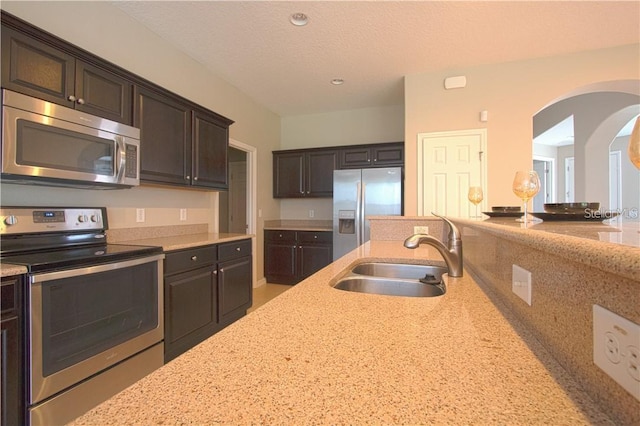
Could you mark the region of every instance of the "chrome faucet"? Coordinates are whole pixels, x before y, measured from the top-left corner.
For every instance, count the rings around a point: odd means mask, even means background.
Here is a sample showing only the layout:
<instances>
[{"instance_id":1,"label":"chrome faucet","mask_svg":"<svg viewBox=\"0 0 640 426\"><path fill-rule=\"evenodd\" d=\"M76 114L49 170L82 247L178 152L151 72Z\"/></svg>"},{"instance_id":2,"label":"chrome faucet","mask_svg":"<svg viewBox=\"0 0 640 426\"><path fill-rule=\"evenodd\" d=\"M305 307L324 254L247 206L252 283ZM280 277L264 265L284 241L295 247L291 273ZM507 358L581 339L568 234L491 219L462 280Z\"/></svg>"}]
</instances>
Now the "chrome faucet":
<instances>
[{"instance_id":1,"label":"chrome faucet","mask_svg":"<svg viewBox=\"0 0 640 426\"><path fill-rule=\"evenodd\" d=\"M451 277L462 277L463 271L462 242L458 228L448 219L432 212L433 215L442 219L449 225L448 241L446 247L441 241L430 235L424 234L415 234L407 238L404 242L404 246L411 249L415 249L422 243L435 247L443 257L448 268L448 275Z\"/></svg>"}]
</instances>

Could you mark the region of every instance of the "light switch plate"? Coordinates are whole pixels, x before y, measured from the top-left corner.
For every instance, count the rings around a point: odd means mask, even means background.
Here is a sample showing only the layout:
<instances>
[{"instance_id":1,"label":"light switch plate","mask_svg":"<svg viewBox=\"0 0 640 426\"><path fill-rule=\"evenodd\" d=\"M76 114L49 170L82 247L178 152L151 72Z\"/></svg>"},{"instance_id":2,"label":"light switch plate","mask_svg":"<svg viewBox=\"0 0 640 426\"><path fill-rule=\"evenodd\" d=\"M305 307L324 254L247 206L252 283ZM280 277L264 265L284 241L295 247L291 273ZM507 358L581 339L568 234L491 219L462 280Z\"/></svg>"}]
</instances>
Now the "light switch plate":
<instances>
[{"instance_id":1,"label":"light switch plate","mask_svg":"<svg viewBox=\"0 0 640 426\"><path fill-rule=\"evenodd\" d=\"M513 264L512 267L512 291L523 300L530 306L532 305L531 298L531 286L532 288L531 279L531 272L517 265Z\"/></svg>"},{"instance_id":2,"label":"light switch plate","mask_svg":"<svg viewBox=\"0 0 640 426\"><path fill-rule=\"evenodd\" d=\"M187 219L187 209L185 208L181 208L180 211L180 221L186 221Z\"/></svg>"},{"instance_id":3,"label":"light switch plate","mask_svg":"<svg viewBox=\"0 0 640 426\"><path fill-rule=\"evenodd\" d=\"M594 363L637 399L640 401L640 326L598 305L593 305L593 355Z\"/></svg>"}]
</instances>

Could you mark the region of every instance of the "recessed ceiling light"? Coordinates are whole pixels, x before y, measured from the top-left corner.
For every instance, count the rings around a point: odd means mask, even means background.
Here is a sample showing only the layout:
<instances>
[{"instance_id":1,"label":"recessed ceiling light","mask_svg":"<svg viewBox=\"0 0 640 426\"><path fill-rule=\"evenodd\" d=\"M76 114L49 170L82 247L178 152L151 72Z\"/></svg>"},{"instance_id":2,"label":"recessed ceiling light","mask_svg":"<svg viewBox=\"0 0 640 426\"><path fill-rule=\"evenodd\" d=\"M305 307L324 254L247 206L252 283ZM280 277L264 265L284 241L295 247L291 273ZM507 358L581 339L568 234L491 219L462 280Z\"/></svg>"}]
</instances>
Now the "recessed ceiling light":
<instances>
[{"instance_id":1,"label":"recessed ceiling light","mask_svg":"<svg viewBox=\"0 0 640 426\"><path fill-rule=\"evenodd\" d=\"M307 25L309 19L307 15L303 13L299 12L297 13L291 14L289 19L292 24L296 26L303 26Z\"/></svg>"},{"instance_id":2,"label":"recessed ceiling light","mask_svg":"<svg viewBox=\"0 0 640 426\"><path fill-rule=\"evenodd\" d=\"M344 82L344 80L340 78L336 78L331 80L331 84L336 85L342 85Z\"/></svg>"}]
</instances>

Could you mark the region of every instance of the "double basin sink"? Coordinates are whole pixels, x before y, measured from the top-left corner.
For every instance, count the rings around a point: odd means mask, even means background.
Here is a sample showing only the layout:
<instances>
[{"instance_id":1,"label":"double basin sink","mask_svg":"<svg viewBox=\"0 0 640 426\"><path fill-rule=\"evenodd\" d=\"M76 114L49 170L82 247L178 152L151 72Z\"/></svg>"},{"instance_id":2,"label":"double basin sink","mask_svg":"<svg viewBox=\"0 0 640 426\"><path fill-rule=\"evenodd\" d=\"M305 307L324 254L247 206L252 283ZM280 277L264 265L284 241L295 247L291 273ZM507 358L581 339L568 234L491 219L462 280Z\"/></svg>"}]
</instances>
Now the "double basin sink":
<instances>
[{"instance_id":1,"label":"double basin sink","mask_svg":"<svg viewBox=\"0 0 640 426\"><path fill-rule=\"evenodd\" d=\"M372 262L355 265L347 275L337 281L333 288L347 291L385 295L413 297L435 297L445 295L446 289L442 276L447 272L447 268L442 266Z\"/></svg>"}]
</instances>

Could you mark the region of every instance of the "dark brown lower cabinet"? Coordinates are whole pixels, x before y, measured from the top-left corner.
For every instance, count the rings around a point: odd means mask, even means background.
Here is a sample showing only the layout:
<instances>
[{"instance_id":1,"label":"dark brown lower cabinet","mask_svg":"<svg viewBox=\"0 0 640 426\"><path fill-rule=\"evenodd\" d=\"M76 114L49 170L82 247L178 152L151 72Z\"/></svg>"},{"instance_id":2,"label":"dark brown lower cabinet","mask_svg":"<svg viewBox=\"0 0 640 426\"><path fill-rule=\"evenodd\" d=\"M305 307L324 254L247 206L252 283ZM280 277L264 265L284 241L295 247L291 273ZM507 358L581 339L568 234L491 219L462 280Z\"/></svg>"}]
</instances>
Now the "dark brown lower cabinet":
<instances>
[{"instance_id":1,"label":"dark brown lower cabinet","mask_svg":"<svg viewBox=\"0 0 640 426\"><path fill-rule=\"evenodd\" d=\"M252 303L252 263L251 240L247 239L226 243L168 252L165 259L164 297L165 333L165 363L169 361L206 339L243 316Z\"/></svg>"},{"instance_id":2,"label":"dark brown lower cabinet","mask_svg":"<svg viewBox=\"0 0 640 426\"><path fill-rule=\"evenodd\" d=\"M265 230L265 276L268 283L296 284L332 262L332 248L333 240L331 231Z\"/></svg>"},{"instance_id":3,"label":"dark brown lower cabinet","mask_svg":"<svg viewBox=\"0 0 640 426\"><path fill-rule=\"evenodd\" d=\"M1 311L0 328L0 387L0 425L5 426L20 425L25 423L25 396L24 392L25 374L24 354L22 302L22 276L2 278L0 285L0 293L1 297L0 306Z\"/></svg>"},{"instance_id":4,"label":"dark brown lower cabinet","mask_svg":"<svg viewBox=\"0 0 640 426\"><path fill-rule=\"evenodd\" d=\"M231 323L245 315L247 310L252 304L252 271L251 240L244 240L236 242L224 243L219 246L218 280L219 310L219 316L220 326L223 327Z\"/></svg>"},{"instance_id":5,"label":"dark brown lower cabinet","mask_svg":"<svg viewBox=\"0 0 640 426\"><path fill-rule=\"evenodd\" d=\"M176 251L167 253L164 263L165 276L164 283L165 363L171 360L215 333L218 321L217 302L217 245L208 246Z\"/></svg>"}]
</instances>

